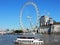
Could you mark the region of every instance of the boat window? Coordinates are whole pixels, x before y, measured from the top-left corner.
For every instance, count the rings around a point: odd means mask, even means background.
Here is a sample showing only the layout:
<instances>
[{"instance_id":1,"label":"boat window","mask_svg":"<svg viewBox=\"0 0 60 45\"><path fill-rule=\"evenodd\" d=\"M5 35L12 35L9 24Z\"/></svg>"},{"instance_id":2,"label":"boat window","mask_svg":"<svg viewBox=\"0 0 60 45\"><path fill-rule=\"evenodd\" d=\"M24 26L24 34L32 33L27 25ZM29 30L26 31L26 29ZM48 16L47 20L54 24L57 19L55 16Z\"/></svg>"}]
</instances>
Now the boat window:
<instances>
[{"instance_id":1,"label":"boat window","mask_svg":"<svg viewBox=\"0 0 60 45\"><path fill-rule=\"evenodd\" d=\"M34 37L19 37L17 38L28 39L34 39Z\"/></svg>"}]
</instances>

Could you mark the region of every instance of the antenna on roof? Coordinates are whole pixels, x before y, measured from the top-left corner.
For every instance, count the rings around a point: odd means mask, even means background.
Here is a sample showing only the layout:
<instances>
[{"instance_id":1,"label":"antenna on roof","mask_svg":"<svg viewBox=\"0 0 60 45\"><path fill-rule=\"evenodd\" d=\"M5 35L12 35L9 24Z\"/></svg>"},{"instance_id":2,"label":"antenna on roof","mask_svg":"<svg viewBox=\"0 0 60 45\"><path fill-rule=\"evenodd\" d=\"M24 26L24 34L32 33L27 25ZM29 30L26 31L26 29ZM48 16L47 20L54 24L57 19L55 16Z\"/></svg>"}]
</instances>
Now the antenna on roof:
<instances>
[{"instance_id":1,"label":"antenna on roof","mask_svg":"<svg viewBox=\"0 0 60 45\"><path fill-rule=\"evenodd\" d=\"M46 15L50 17L50 12L49 12L45 10L43 14L44 15Z\"/></svg>"},{"instance_id":2,"label":"antenna on roof","mask_svg":"<svg viewBox=\"0 0 60 45\"><path fill-rule=\"evenodd\" d=\"M47 14L50 18L50 12L47 12Z\"/></svg>"},{"instance_id":3,"label":"antenna on roof","mask_svg":"<svg viewBox=\"0 0 60 45\"><path fill-rule=\"evenodd\" d=\"M47 11L45 10L42 15L47 15Z\"/></svg>"}]
</instances>

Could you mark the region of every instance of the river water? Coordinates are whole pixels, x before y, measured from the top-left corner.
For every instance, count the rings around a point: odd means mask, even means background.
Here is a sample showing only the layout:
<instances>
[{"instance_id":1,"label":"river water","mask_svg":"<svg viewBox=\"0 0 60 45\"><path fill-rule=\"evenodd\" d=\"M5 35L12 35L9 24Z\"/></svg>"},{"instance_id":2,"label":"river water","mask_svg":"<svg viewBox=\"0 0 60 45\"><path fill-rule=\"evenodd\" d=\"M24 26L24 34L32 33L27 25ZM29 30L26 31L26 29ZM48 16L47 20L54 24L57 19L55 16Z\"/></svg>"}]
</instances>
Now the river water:
<instances>
[{"instance_id":1,"label":"river water","mask_svg":"<svg viewBox=\"0 0 60 45\"><path fill-rule=\"evenodd\" d=\"M15 34L13 35L13 34L5 34L5 35L0 35L0 45L16 45L14 44L14 40L16 40L17 37L22 36L18 34ZM36 35L34 35L36 37L40 38L41 39L44 41L44 43L52 43L52 42L57 42L58 43L59 42L60 43L60 35L42 35L42 34L36 34ZM30 36L33 36L32 34ZM29 35L29 34L26 34ZM23 36L23 35L22 35ZM25 36L25 35L24 36Z\"/></svg>"}]
</instances>

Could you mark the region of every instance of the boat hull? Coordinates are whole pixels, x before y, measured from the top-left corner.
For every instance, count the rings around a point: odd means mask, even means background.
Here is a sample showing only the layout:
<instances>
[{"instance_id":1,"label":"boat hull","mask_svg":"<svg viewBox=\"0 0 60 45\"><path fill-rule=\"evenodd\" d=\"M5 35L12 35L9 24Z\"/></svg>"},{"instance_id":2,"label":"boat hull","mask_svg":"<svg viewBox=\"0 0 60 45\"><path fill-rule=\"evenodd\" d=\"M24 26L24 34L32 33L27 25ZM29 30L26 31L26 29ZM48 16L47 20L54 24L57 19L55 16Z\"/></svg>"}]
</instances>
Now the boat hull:
<instances>
[{"instance_id":1,"label":"boat hull","mask_svg":"<svg viewBox=\"0 0 60 45\"><path fill-rule=\"evenodd\" d=\"M43 44L43 41L38 41L38 39L34 40L36 39L18 39L14 42L17 44L26 44L31 45L29 44L34 45L32 44L36 45L35 44L41 45L39 44Z\"/></svg>"}]
</instances>

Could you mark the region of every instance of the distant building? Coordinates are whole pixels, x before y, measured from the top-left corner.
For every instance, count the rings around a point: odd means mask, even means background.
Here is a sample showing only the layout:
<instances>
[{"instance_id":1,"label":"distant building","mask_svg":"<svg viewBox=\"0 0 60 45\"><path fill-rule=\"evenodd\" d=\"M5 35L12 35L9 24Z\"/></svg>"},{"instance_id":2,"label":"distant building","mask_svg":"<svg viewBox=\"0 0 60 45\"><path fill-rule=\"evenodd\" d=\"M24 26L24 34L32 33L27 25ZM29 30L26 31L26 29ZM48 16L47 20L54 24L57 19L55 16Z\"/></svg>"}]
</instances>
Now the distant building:
<instances>
[{"instance_id":1,"label":"distant building","mask_svg":"<svg viewBox=\"0 0 60 45\"><path fill-rule=\"evenodd\" d=\"M60 32L60 22L55 22L52 26L53 33L54 32Z\"/></svg>"},{"instance_id":2,"label":"distant building","mask_svg":"<svg viewBox=\"0 0 60 45\"><path fill-rule=\"evenodd\" d=\"M29 31L27 30L23 30L24 33L27 33Z\"/></svg>"},{"instance_id":3,"label":"distant building","mask_svg":"<svg viewBox=\"0 0 60 45\"><path fill-rule=\"evenodd\" d=\"M57 33L55 32L60 32L60 22L56 22L51 18L47 16L41 16L40 21L40 31L38 32L43 33L55 33L53 32Z\"/></svg>"},{"instance_id":4,"label":"distant building","mask_svg":"<svg viewBox=\"0 0 60 45\"><path fill-rule=\"evenodd\" d=\"M54 20L53 22L53 19L47 16L41 16L40 21L40 26L45 25L53 24Z\"/></svg>"},{"instance_id":5,"label":"distant building","mask_svg":"<svg viewBox=\"0 0 60 45\"><path fill-rule=\"evenodd\" d=\"M4 31L0 31L0 34L6 34L6 32Z\"/></svg>"}]
</instances>

